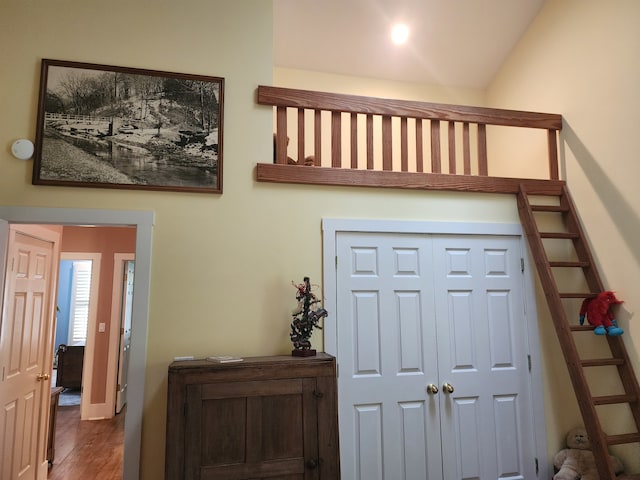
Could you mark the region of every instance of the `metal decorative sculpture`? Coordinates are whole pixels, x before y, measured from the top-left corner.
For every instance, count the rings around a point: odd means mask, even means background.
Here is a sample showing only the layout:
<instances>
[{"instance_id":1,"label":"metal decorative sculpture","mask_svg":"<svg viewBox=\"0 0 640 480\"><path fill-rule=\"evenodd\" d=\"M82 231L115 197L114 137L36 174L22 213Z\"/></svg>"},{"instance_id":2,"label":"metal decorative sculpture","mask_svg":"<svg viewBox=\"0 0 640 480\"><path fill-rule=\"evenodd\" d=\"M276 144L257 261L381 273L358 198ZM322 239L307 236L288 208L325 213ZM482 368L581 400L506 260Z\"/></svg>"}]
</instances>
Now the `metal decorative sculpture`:
<instances>
[{"instance_id":1,"label":"metal decorative sculpture","mask_svg":"<svg viewBox=\"0 0 640 480\"><path fill-rule=\"evenodd\" d=\"M304 277L303 283L299 284L291 283L297 289L296 296L298 304L292 313L292 319L290 336L294 349L291 354L294 356L312 356L316 354L316 350L312 349L310 339L314 328L323 329L318 323L329 314L324 308L318 306L321 302L311 291L311 286L309 277Z\"/></svg>"}]
</instances>

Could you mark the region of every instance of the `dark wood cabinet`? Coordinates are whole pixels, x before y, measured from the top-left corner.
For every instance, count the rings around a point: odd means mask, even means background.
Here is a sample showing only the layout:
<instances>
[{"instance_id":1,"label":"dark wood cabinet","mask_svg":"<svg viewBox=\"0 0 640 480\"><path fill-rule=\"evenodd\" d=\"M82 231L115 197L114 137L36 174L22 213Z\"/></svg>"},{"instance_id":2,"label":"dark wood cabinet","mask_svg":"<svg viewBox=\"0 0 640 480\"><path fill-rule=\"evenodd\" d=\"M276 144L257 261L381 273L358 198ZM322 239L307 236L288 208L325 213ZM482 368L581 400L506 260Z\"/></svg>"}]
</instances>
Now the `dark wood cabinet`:
<instances>
[{"instance_id":1,"label":"dark wood cabinet","mask_svg":"<svg viewBox=\"0 0 640 480\"><path fill-rule=\"evenodd\" d=\"M58 347L57 354L57 365L56 386L66 388L81 388L82 384L82 379L84 355L85 346L68 346L63 344Z\"/></svg>"},{"instance_id":2,"label":"dark wood cabinet","mask_svg":"<svg viewBox=\"0 0 640 480\"><path fill-rule=\"evenodd\" d=\"M245 479L298 480L336 480L340 478L339 468L336 375L335 358L320 352L314 357L273 356L247 358L237 363L216 363L204 360L174 362L169 366L165 473L167 480L241 480Z\"/></svg>"},{"instance_id":3,"label":"dark wood cabinet","mask_svg":"<svg viewBox=\"0 0 640 480\"><path fill-rule=\"evenodd\" d=\"M58 406L60 393L63 391L63 387L51 387L50 402L49 420L47 438L47 459L50 466L53 464L55 457L55 446L56 430Z\"/></svg>"}]
</instances>

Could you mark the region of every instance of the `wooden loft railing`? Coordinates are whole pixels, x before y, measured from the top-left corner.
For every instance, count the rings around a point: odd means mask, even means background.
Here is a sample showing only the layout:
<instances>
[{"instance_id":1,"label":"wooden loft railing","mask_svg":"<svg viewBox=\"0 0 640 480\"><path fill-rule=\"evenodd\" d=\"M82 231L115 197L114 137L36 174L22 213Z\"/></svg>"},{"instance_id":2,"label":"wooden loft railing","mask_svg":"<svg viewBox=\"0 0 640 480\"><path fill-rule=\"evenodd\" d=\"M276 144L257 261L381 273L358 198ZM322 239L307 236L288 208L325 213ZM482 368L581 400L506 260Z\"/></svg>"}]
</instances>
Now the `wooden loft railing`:
<instances>
[{"instance_id":1,"label":"wooden loft railing","mask_svg":"<svg viewBox=\"0 0 640 480\"><path fill-rule=\"evenodd\" d=\"M258 86L257 103L275 107L274 163L258 163L256 171L257 181L289 183L471 191L516 194L522 181L538 188L555 188L560 184L558 168L557 133L562 127L561 115L387 99L263 86ZM547 130L548 179L530 179L489 176L490 161L487 148L487 126L528 128ZM287 150L293 151L298 160L291 158Z\"/></svg>"}]
</instances>

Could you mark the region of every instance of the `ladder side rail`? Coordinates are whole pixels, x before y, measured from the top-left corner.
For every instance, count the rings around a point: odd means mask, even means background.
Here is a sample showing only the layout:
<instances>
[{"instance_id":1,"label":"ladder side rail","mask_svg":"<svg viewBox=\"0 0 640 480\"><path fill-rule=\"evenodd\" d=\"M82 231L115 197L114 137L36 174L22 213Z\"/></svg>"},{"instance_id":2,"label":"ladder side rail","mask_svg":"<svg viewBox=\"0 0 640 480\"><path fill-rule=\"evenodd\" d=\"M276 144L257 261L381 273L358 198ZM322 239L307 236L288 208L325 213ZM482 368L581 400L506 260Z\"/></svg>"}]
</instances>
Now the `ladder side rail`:
<instances>
[{"instance_id":1,"label":"ladder side rail","mask_svg":"<svg viewBox=\"0 0 640 480\"><path fill-rule=\"evenodd\" d=\"M595 293L599 293L605 289L598 272L594 260L587 242L585 233L578 216L577 211L566 185L563 188L563 193L561 201L567 209L569 215L567 219L569 230L578 233L582 241L574 241L574 245L580 259L588 261L592 267L583 270L589 286ZM640 405L637 404L640 399L640 387L629 356L623 341L621 337L613 337L606 335L612 355L616 358L623 359L623 363L617 367L623 388L626 394L632 396L636 399L634 404L630 408L636 425L636 429L640 432Z\"/></svg>"},{"instance_id":2,"label":"ladder side rail","mask_svg":"<svg viewBox=\"0 0 640 480\"><path fill-rule=\"evenodd\" d=\"M595 261L590 249L585 232L582 226L575 206L568 191L568 188L565 184L562 189L561 204L566 207L568 213L566 217L568 231L578 233L578 238L574 240L574 247L579 259L588 262L590 266L583 269L586 281L592 293L601 293L604 289L603 283L597 270Z\"/></svg>"},{"instance_id":3,"label":"ladder side rail","mask_svg":"<svg viewBox=\"0 0 640 480\"><path fill-rule=\"evenodd\" d=\"M590 438L598 472L601 478L616 478L609 458L608 446L603 441L605 436L601 426L584 371L581 366L579 355L573 338L562 302L549 263L524 186L522 184L517 198L519 215L534 259L549 308L553 322L567 366L578 404L588 434Z\"/></svg>"}]
</instances>

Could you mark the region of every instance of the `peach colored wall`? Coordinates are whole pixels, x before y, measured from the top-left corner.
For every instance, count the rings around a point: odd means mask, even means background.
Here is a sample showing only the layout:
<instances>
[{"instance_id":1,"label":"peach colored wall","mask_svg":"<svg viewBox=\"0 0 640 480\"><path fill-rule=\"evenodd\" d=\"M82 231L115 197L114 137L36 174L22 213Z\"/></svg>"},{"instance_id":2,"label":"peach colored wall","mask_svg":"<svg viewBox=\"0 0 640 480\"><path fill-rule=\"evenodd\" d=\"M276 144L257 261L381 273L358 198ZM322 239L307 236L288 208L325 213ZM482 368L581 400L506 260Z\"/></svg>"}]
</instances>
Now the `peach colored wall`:
<instances>
[{"instance_id":1,"label":"peach colored wall","mask_svg":"<svg viewBox=\"0 0 640 480\"><path fill-rule=\"evenodd\" d=\"M107 394L106 387L107 366L109 342L111 326L111 313L114 262L114 253L135 253L136 229L126 227L119 228L111 227L84 227L64 226L63 231L61 252L101 253L100 284L96 322L106 324L105 332L96 332L94 347L93 378L91 394L91 403L105 403Z\"/></svg>"}]
</instances>

